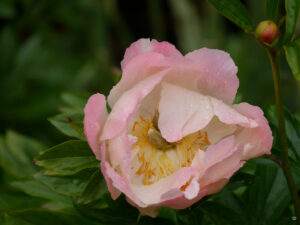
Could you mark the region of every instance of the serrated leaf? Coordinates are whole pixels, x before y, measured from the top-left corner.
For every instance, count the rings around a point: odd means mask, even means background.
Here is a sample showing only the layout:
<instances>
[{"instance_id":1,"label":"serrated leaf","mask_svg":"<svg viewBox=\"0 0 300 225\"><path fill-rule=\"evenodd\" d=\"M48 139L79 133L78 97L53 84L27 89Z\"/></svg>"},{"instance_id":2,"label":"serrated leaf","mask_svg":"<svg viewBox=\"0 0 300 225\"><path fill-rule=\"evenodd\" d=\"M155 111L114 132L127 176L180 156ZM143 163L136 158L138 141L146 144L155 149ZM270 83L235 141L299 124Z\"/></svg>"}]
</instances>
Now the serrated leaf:
<instances>
[{"instance_id":1,"label":"serrated leaf","mask_svg":"<svg viewBox=\"0 0 300 225\"><path fill-rule=\"evenodd\" d=\"M297 40L292 43L285 45L284 47L286 58L287 61L291 69L292 73L294 77L297 81L300 81L300 40Z\"/></svg>"},{"instance_id":2,"label":"serrated leaf","mask_svg":"<svg viewBox=\"0 0 300 225\"><path fill-rule=\"evenodd\" d=\"M107 193L107 185L99 168L92 176L89 181L82 194L78 200L78 203L83 204L87 204L91 202L93 202L99 199L106 193Z\"/></svg>"},{"instance_id":3,"label":"serrated leaf","mask_svg":"<svg viewBox=\"0 0 300 225\"><path fill-rule=\"evenodd\" d=\"M247 10L243 4L238 0L208 0L221 14L246 31L250 32L254 30L254 27L249 14Z\"/></svg>"},{"instance_id":4,"label":"serrated leaf","mask_svg":"<svg viewBox=\"0 0 300 225\"><path fill-rule=\"evenodd\" d=\"M277 14L279 2L279 0L266 0L266 7L265 5L266 11L266 15L269 19L274 20Z\"/></svg>"},{"instance_id":5,"label":"serrated leaf","mask_svg":"<svg viewBox=\"0 0 300 225\"><path fill-rule=\"evenodd\" d=\"M48 187L40 182L35 180L24 180L22 181L15 181L11 183L12 186L24 192L29 195L42 198L51 200L56 201L62 202L68 205L71 205L72 203L71 199L68 197L64 195L57 193L53 191Z\"/></svg>"},{"instance_id":6,"label":"serrated leaf","mask_svg":"<svg viewBox=\"0 0 300 225\"><path fill-rule=\"evenodd\" d=\"M83 125L82 123L83 117L84 116L78 113L64 113L55 116L48 119L51 123L54 126L60 131L64 134L71 137L75 137L81 140L85 140L85 137L83 133Z\"/></svg>"},{"instance_id":7,"label":"serrated leaf","mask_svg":"<svg viewBox=\"0 0 300 225\"><path fill-rule=\"evenodd\" d=\"M95 157L93 153L86 142L77 140L75 141L68 141L53 147L46 151L36 158L36 163L41 166L46 168L45 174L50 175L71 175L76 173L84 169L89 168L99 167L99 161Z\"/></svg>"},{"instance_id":8,"label":"serrated leaf","mask_svg":"<svg viewBox=\"0 0 300 225\"><path fill-rule=\"evenodd\" d=\"M40 224L47 225L95 225L97 224L77 214L58 212L49 211L36 209L32 209L30 210L26 210L18 212L13 212L9 213L9 215L15 218L20 219L24 221L33 225L42 225Z\"/></svg>"},{"instance_id":9,"label":"serrated leaf","mask_svg":"<svg viewBox=\"0 0 300 225\"><path fill-rule=\"evenodd\" d=\"M300 4L300 1L298 0L285 0L286 17L286 29L284 37L284 41L285 43L289 42L292 38L295 31L298 20Z\"/></svg>"}]
</instances>

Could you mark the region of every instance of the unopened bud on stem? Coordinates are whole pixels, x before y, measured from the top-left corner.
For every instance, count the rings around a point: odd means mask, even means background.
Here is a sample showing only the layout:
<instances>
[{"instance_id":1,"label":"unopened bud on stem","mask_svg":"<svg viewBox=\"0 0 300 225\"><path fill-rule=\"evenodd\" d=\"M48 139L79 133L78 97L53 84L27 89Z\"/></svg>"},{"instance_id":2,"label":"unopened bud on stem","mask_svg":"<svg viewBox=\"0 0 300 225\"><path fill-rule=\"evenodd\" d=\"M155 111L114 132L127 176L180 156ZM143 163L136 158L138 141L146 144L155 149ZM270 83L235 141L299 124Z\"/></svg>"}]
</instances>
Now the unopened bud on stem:
<instances>
[{"instance_id":1,"label":"unopened bud on stem","mask_svg":"<svg viewBox=\"0 0 300 225\"><path fill-rule=\"evenodd\" d=\"M274 22L270 20L266 20L259 23L256 29L255 36L259 43L266 46L274 46L277 42L279 38L280 34L279 28L278 27Z\"/></svg>"}]
</instances>

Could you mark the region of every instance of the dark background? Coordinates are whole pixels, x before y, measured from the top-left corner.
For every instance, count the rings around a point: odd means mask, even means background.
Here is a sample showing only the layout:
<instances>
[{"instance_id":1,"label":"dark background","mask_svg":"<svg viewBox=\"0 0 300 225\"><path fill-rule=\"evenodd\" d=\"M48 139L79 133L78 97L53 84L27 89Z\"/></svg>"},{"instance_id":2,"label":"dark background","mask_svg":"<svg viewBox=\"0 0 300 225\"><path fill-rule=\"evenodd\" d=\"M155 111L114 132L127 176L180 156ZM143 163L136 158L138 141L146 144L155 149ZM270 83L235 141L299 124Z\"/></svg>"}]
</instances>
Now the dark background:
<instances>
[{"instance_id":1,"label":"dark background","mask_svg":"<svg viewBox=\"0 0 300 225\"><path fill-rule=\"evenodd\" d=\"M9 129L34 137L49 146L60 142L65 139L46 119L57 113L62 104L60 94L65 91L82 92L100 92L107 95L118 77L121 61L126 48L134 41L140 38L152 38L173 43L181 52L185 53L203 47L222 49L230 53L239 69L238 76L240 80L240 87L238 91L238 99L256 105L262 106L274 103L272 78L270 66L265 51L257 43L251 35L245 33L229 21L220 16L215 9L204 0L146 0L142 1L92 0L22 0L0 0L0 134L4 134ZM280 58L284 104L294 113L299 113L299 86L293 78L283 57ZM262 20L266 19L264 9L264 1L258 0L244 1L250 13L255 24Z\"/></svg>"}]
</instances>

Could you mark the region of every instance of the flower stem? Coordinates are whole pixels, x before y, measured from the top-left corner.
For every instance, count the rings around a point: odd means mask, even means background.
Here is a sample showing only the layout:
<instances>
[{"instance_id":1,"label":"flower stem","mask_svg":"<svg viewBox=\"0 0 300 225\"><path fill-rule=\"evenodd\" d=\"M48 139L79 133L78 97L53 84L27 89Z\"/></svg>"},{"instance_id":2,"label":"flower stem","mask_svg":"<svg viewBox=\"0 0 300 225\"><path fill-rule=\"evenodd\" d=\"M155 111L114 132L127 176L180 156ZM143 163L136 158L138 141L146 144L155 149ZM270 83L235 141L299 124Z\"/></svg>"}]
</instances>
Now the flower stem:
<instances>
[{"instance_id":1,"label":"flower stem","mask_svg":"<svg viewBox=\"0 0 300 225\"><path fill-rule=\"evenodd\" d=\"M291 168L289 163L288 154L288 148L286 134L285 121L283 108L280 93L279 72L278 65L278 61L277 57L278 55L277 51L271 48L266 48L269 56L272 68L274 84L274 88L276 101L277 113L279 129L279 133L282 152L282 166L284 174L286 178L291 195L295 209L295 213L297 218L297 224L300 225L300 203L295 182L292 175Z\"/></svg>"}]
</instances>

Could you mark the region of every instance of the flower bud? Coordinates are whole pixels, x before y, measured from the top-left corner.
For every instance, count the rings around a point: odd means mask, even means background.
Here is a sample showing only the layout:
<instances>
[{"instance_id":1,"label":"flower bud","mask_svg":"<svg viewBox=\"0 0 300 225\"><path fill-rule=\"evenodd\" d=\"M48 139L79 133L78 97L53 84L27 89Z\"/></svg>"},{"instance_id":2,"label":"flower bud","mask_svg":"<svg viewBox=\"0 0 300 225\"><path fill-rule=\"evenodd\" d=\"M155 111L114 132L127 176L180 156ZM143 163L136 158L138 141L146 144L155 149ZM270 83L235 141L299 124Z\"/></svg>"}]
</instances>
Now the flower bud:
<instances>
[{"instance_id":1,"label":"flower bud","mask_svg":"<svg viewBox=\"0 0 300 225\"><path fill-rule=\"evenodd\" d=\"M279 38L280 32L277 25L272 21L271 20L267 20L259 23L256 29L255 36L259 43L263 45L272 46L276 44Z\"/></svg>"}]
</instances>

